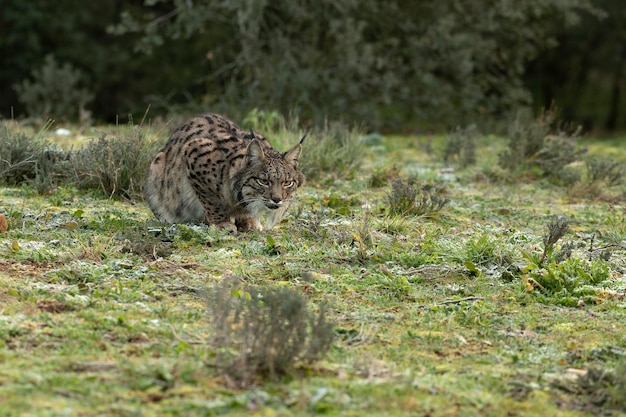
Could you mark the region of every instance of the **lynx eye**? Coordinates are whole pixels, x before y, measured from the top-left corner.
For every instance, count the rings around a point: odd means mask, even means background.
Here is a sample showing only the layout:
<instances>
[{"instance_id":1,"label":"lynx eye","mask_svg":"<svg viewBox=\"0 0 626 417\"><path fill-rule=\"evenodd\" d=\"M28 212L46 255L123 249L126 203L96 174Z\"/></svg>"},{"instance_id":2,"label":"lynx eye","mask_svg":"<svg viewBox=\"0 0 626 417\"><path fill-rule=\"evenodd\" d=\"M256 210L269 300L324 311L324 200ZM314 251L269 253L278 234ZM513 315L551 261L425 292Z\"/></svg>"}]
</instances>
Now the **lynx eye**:
<instances>
[{"instance_id":1,"label":"lynx eye","mask_svg":"<svg viewBox=\"0 0 626 417\"><path fill-rule=\"evenodd\" d=\"M263 187L269 187L270 185L270 181L266 179L258 178L256 178L256 180L259 185Z\"/></svg>"},{"instance_id":2,"label":"lynx eye","mask_svg":"<svg viewBox=\"0 0 626 417\"><path fill-rule=\"evenodd\" d=\"M295 184L296 183L292 180L290 181L286 181L283 183L283 187L286 188L292 188Z\"/></svg>"}]
</instances>

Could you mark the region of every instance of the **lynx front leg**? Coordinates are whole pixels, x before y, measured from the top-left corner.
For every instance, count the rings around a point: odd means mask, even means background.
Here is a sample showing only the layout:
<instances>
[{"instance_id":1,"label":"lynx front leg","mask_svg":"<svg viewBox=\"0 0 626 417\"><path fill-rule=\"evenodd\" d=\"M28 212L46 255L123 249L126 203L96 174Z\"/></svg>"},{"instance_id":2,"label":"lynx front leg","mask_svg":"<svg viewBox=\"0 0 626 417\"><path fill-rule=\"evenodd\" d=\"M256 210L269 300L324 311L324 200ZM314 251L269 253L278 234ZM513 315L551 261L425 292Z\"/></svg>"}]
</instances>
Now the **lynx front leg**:
<instances>
[{"instance_id":1,"label":"lynx front leg","mask_svg":"<svg viewBox=\"0 0 626 417\"><path fill-rule=\"evenodd\" d=\"M237 227L230 219L226 220L220 220L206 212L205 215L205 222L210 225L215 225L219 229L225 229L232 232L236 234L238 230Z\"/></svg>"},{"instance_id":2,"label":"lynx front leg","mask_svg":"<svg viewBox=\"0 0 626 417\"><path fill-rule=\"evenodd\" d=\"M212 202L207 200L201 199L201 201L205 209L205 222L209 225L216 225L218 228L230 230L236 233L237 232L237 228L233 222L232 222L230 214L226 208L221 204Z\"/></svg>"}]
</instances>

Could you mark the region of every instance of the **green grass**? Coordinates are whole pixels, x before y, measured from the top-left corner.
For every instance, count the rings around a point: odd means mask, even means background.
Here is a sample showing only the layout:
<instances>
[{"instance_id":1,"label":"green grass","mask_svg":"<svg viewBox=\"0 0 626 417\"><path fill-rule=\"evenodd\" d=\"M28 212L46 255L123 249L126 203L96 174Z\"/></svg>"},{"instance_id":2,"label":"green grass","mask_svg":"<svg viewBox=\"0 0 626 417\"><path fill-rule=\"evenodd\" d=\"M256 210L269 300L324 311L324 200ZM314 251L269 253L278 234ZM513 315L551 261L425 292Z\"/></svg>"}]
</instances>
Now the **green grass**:
<instances>
[{"instance_id":1,"label":"green grass","mask_svg":"<svg viewBox=\"0 0 626 417\"><path fill-rule=\"evenodd\" d=\"M501 138L478 139L477 165L458 171L446 170L440 159L443 138L388 137L366 149L366 162L346 180L328 176L303 188L287 219L270 232L232 235L203 226L160 226L143 203L111 200L63 186L42 197L32 187L0 188L0 209L7 217L10 229L0 236L0 416L80 416L251 415L284 416L323 415L360 416L533 416L624 415L626 408L623 398L626 340L625 288L626 230L623 184L603 191L605 199L572 199L566 188L543 180L494 182L489 174L497 162L494 157L507 143ZM233 275L254 286L273 285L288 286L304 294L313 305L327 304L335 326L335 341L325 359L312 365L298 365L291 376L238 389L213 366L217 353L211 343L211 319L204 292ZM450 201L442 210L426 215L393 213L387 205L392 183L383 181L386 174L434 184ZM547 224L557 215L566 216L571 227L542 263L543 237ZM568 241L573 248L570 259L557 260L558 253ZM625 154L611 146L612 157L623 160ZM603 154L601 141L593 143L594 154ZM370 187L372 176L377 175L377 187Z\"/></svg>"}]
</instances>

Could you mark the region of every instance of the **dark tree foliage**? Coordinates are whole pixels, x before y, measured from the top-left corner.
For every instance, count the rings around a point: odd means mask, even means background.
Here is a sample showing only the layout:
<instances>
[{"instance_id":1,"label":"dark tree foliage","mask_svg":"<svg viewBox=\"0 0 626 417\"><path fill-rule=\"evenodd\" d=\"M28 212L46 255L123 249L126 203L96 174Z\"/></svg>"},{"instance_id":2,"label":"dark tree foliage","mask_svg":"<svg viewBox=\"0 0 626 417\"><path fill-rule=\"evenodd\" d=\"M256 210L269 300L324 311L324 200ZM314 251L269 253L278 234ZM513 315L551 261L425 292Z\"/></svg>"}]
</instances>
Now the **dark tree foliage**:
<instances>
[{"instance_id":1,"label":"dark tree foliage","mask_svg":"<svg viewBox=\"0 0 626 417\"><path fill-rule=\"evenodd\" d=\"M25 2L0 0L0 56L4 57L0 70L0 117L25 116L27 108L16 93L23 81L32 81L32 74L45 68L47 59L53 57L59 65L69 64L80 73L83 87L87 87L93 96L89 109L97 120L114 122L119 115L125 123L127 113L143 114L149 104L156 109L189 99L202 74L206 74L208 70L203 59L190 60L204 47L189 41L171 40L152 56L138 53L133 49L138 37L132 34L116 36L108 32L107 28L116 22L123 11L142 13L144 6L141 0L131 1L121 0L97 2L87 2L79 0L30 0ZM53 110L50 114L28 114L28 116L59 119L68 118L57 114Z\"/></svg>"},{"instance_id":2,"label":"dark tree foliage","mask_svg":"<svg viewBox=\"0 0 626 417\"><path fill-rule=\"evenodd\" d=\"M581 15L582 20L578 30L568 30L562 27L555 36L559 43L556 47L546 51L529 65L525 78L536 99L535 106L548 108L554 101L560 109L563 119L580 121L588 128L597 128L609 130L626 129L626 3L622 0L595 0L594 4L605 12L601 20L592 15Z\"/></svg>"},{"instance_id":3,"label":"dark tree foliage","mask_svg":"<svg viewBox=\"0 0 626 417\"><path fill-rule=\"evenodd\" d=\"M117 33L139 32L143 35L137 47L146 51L157 47L169 38L187 38L194 43L203 43L212 65L206 76L208 105L237 103L246 107L269 106L284 111L296 108L312 116L334 114L351 119L364 120L375 127L384 124L394 126L411 121L434 121L463 123L480 115L499 114L522 104L530 104L531 98L521 81L526 64L542 50L553 45L552 33L564 26L571 26L578 22L579 13L593 11L589 0L524 0L513 3L507 0L457 0L442 2L420 2L364 0L322 1L298 0L218 0L196 3L180 0L154 0L138 14L123 13L120 24L114 27Z\"/></svg>"},{"instance_id":4,"label":"dark tree foliage","mask_svg":"<svg viewBox=\"0 0 626 417\"><path fill-rule=\"evenodd\" d=\"M18 98L9 86L22 82L48 53L82 71L95 94L91 111L98 118L142 111L151 103L153 113L186 103L200 108L239 114L256 107L287 112L295 110L307 118L322 121L325 117L362 122L369 126L397 129L409 126L446 127L506 114L510 109L531 103L531 96L522 79L529 62L556 44L556 36L576 29L581 17L595 18L594 0L456 0L429 2L409 2L401 0L202 0L122 0L94 3L70 0L26 2L10 2L0 18L0 53L16 59L0 71L0 99L4 115Z\"/></svg>"}]
</instances>

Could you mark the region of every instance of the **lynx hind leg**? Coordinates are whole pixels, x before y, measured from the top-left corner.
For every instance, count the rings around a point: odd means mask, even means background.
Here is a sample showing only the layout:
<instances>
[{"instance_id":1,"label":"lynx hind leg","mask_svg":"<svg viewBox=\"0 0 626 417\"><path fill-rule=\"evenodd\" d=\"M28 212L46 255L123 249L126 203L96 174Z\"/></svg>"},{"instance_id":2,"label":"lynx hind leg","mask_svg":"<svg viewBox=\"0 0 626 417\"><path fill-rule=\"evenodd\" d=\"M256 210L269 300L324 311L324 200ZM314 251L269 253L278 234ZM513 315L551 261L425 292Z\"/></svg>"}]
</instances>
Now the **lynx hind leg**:
<instances>
[{"instance_id":1,"label":"lynx hind leg","mask_svg":"<svg viewBox=\"0 0 626 417\"><path fill-rule=\"evenodd\" d=\"M160 179L165 175L165 152L158 152L155 156L149 167L149 168L145 183L145 195L149 206L157 218L162 221L166 221L170 220L168 214L164 209L165 203L162 197L162 187Z\"/></svg>"}]
</instances>

